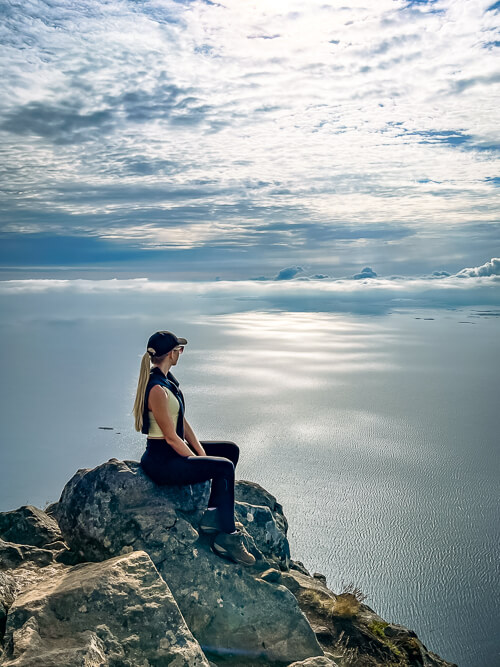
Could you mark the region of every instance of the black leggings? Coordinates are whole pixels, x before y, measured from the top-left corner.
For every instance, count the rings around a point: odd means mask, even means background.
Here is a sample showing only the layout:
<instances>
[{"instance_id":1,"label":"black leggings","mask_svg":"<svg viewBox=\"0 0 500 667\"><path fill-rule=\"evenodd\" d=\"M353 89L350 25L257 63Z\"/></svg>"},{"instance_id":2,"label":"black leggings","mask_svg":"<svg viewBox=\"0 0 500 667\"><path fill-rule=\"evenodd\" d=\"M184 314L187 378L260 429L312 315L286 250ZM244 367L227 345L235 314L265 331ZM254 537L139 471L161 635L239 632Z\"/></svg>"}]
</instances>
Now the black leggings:
<instances>
[{"instance_id":1,"label":"black leggings","mask_svg":"<svg viewBox=\"0 0 500 667\"><path fill-rule=\"evenodd\" d=\"M221 529L226 533L235 532L234 513L234 495L235 469L239 456L239 447L232 442L201 441L207 456L200 456L196 455L185 457L177 453L165 440L155 439L147 439L147 448L141 459L141 466L149 477L158 485L182 485L198 483L212 479L211 492L208 507L217 507L219 511Z\"/></svg>"}]
</instances>

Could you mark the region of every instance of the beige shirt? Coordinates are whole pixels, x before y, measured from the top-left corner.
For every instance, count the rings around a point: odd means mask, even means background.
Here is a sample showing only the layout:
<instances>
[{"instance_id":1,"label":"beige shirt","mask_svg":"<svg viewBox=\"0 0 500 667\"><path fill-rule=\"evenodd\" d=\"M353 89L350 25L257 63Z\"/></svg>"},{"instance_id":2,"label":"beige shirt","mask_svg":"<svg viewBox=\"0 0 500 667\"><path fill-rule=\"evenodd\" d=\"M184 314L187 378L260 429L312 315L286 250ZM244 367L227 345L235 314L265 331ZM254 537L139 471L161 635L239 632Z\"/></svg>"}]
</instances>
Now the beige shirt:
<instances>
[{"instance_id":1,"label":"beige shirt","mask_svg":"<svg viewBox=\"0 0 500 667\"><path fill-rule=\"evenodd\" d=\"M173 422L175 428L176 428L179 414L180 407L178 399L175 396L167 387L160 387L164 390L168 398L167 406L168 412ZM148 437L155 438L164 438L164 435L155 419L152 411L149 411L149 426Z\"/></svg>"}]
</instances>

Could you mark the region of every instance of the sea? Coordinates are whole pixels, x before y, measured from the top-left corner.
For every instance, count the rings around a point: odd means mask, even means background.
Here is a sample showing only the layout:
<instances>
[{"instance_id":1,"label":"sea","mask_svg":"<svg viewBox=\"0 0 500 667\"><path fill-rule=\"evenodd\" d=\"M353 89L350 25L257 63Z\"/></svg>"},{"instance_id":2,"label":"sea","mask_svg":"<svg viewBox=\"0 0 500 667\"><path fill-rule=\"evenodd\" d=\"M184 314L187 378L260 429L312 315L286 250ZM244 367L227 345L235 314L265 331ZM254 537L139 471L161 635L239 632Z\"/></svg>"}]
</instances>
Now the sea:
<instances>
[{"instance_id":1,"label":"sea","mask_svg":"<svg viewBox=\"0 0 500 667\"><path fill-rule=\"evenodd\" d=\"M413 629L427 648L461 667L494 667L500 665L499 535L500 311L475 308L402 309L379 313L321 312L267 308L251 300L237 299L226 302L173 290L168 294L73 290L64 285L59 289L38 289L0 295L2 376L0 410L0 512L28 504L44 507L58 498L63 487L78 468L91 468L111 458L140 459L145 439L133 429L132 409L140 363L150 333L167 328L190 341L174 372L185 392L188 419L200 439L234 440L241 449L236 478L257 482L277 497L288 520L291 555L313 572L325 574L329 588L336 593L353 584L367 596L366 603L385 619Z\"/></svg>"}]
</instances>

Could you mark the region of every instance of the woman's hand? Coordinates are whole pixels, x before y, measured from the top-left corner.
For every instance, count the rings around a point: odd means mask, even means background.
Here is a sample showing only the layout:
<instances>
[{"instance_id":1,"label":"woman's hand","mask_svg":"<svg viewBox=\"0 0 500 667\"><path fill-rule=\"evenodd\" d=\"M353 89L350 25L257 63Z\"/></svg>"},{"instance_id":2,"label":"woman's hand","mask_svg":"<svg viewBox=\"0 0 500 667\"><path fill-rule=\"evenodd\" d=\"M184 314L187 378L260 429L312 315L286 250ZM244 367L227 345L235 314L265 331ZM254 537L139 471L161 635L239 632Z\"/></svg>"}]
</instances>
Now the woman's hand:
<instances>
[{"instance_id":1,"label":"woman's hand","mask_svg":"<svg viewBox=\"0 0 500 667\"><path fill-rule=\"evenodd\" d=\"M184 441L178 436L172 419L168 411L168 396L164 390L160 385L154 385L149 394L149 407L153 413L156 421L162 432L167 443L172 446L177 453L185 457L194 455L192 451Z\"/></svg>"}]
</instances>

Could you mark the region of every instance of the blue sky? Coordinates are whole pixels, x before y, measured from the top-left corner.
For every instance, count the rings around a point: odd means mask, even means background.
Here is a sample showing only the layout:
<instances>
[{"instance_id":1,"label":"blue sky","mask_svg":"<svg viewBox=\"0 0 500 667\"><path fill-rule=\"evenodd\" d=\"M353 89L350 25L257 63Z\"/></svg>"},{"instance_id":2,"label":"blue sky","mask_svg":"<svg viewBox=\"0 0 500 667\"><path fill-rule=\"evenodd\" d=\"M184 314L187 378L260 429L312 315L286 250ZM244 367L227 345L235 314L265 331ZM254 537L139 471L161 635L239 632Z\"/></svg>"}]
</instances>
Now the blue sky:
<instances>
[{"instance_id":1,"label":"blue sky","mask_svg":"<svg viewBox=\"0 0 500 667\"><path fill-rule=\"evenodd\" d=\"M0 99L1 183L0 218L0 278L106 278L201 281L284 277L298 280L313 276L366 279L430 276L485 265L500 254L498 131L500 102L498 57L500 5L489 0L461 0L352 2L238 1L65 2L31 2L1 4L2 70L3 93Z\"/></svg>"}]
</instances>

